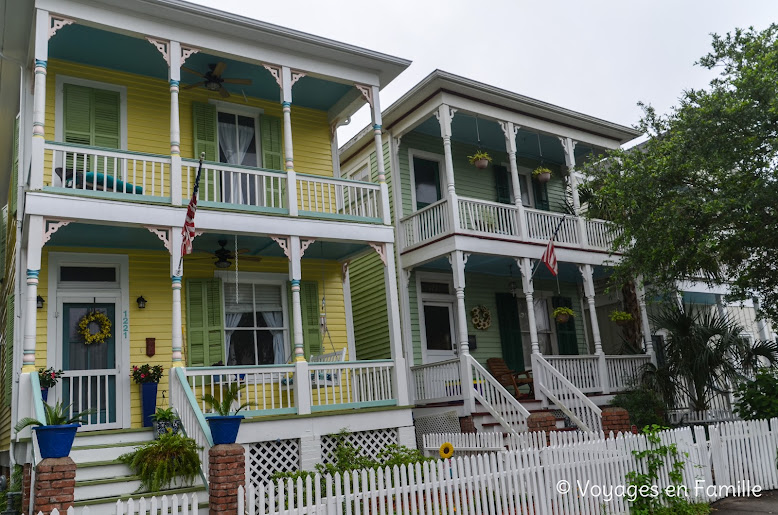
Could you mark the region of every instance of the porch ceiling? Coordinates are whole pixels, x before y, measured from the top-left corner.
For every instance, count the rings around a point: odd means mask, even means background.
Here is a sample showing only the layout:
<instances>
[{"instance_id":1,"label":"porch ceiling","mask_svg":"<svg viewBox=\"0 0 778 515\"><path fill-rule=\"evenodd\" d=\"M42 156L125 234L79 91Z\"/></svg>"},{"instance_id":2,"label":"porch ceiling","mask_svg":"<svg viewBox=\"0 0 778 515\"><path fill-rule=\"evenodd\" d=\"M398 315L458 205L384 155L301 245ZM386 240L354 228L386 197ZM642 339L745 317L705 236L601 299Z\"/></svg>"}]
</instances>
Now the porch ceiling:
<instances>
[{"instance_id":1,"label":"porch ceiling","mask_svg":"<svg viewBox=\"0 0 778 515\"><path fill-rule=\"evenodd\" d=\"M478 125L476 131L476 117L466 113L457 112L452 120L452 140L474 146L478 146L478 135L480 134L481 146L486 149L502 152L506 152L504 133L497 122L489 119L478 118ZM539 161L544 161L561 165L565 164L564 155L561 144L556 136L538 133L520 129L517 135L517 155ZM414 130L424 134L440 138L440 126L438 121L433 115L418 126ZM593 148L578 144L575 150L576 162L581 164Z\"/></svg>"},{"instance_id":2,"label":"porch ceiling","mask_svg":"<svg viewBox=\"0 0 778 515\"><path fill-rule=\"evenodd\" d=\"M145 39L132 37L79 24L74 24L60 30L50 41L48 57L145 76L168 81L167 65L159 51ZM184 66L203 73L209 70L208 65L222 61L228 64L222 78L246 78L252 81L251 85L223 84L236 100L242 99L243 95L275 101L280 100L280 88L270 73L263 66L212 55L202 51L189 57ZM354 88L351 86L306 75L294 85L294 104L327 111ZM181 70L181 85L203 81L197 75ZM221 100L220 95L214 91L213 98Z\"/></svg>"},{"instance_id":3,"label":"porch ceiling","mask_svg":"<svg viewBox=\"0 0 778 515\"><path fill-rule=\"evenodd\" d=\"M515 258L504 256L498 256L479 254L470 254L465 269L467 273L473 273L504 277L513 277L518 283L521 279L521 275L516 265ZM582 278L575 263L559 262L559 282L580 283ZM450 272L451 268L447 258L443 257L417 268L416 270L442 271ZM538 261L533 261L537 271L533 278L540 280L555 280L545 266ZM610 267L593 266L594 280L607 277L611 274Z\"/></svg>"},{"instance_id":4,"label":"porch ceiling","mask_svg":"<svg viewBox=\"0 0 778 515\"><path fill-rule=\"evenodd\" d=\"M162 242L156 235L145 228L125 226L113 226L78 223L71 223L58 229L51 237L46 246L105 249L164 250ZM305 252L303 259L341 260L361 251L369 249L368 245L341 241L315 241ZM238 235L238 249L248 249L243 255L269 257L284 257L283 251L276 242L269 237L260 235L252 236ZM227 240L226 249L234 252L235 238L233 234L206 233L194 238L194 253L185 259L215 259L207 254L220 248L219 240Z\"/></svg>"}]
</instances>

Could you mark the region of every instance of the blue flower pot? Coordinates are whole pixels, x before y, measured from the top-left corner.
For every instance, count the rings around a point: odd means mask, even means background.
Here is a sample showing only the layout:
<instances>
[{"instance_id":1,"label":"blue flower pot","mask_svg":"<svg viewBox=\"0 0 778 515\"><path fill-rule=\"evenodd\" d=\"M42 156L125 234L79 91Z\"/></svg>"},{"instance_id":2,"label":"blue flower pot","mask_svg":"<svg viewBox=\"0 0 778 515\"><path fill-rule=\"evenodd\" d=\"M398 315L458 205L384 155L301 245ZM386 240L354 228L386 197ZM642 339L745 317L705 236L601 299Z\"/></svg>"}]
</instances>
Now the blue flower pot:
<instances>
[{"instance_id":1,"label":"blue flower pot","mask_svg":"<svg viewBox=\"0 0 778 515\"><path fill-rule=\"evenodd\" d=\"M243 415L232 415L230 416L209 416L205 419L208 421L211 431L214 445L223 444L235 444L241 421L244 417Z\"/></svg>"},{"instance_id":2,"label":"blue flower pot","mask_svg":"<svg viewBox=\"0 0 778 515\"><path fill-rule=\"evenodd\" d=\"M47 402L48 400L48 390L50 390L46 387L41 387L41 395L43 402Z\"/></svg>"},{"instance_id":3,"label":"blue flower pot","mask_svg":"<svg viewBox=\"0 0 778 515\"><path fill-rule=\"evenodd\" d=\"M141 391L141 402L143 427L153 427L153 421L150 417L156 412L156 403L158 383L140 383Z\"/></svg>"},{"instance_id":4,"label":"blue flower pot","mask_svg":"<svg viewBox=\"0 0 778 515\"><path fill-rule=\"evenodd\" d=\"M76 433L80 423L76 423L65 425L39 426L32 427L36 431L40 453L42 459L67 457L72 447Z\"/></svg>"}]
</instances>

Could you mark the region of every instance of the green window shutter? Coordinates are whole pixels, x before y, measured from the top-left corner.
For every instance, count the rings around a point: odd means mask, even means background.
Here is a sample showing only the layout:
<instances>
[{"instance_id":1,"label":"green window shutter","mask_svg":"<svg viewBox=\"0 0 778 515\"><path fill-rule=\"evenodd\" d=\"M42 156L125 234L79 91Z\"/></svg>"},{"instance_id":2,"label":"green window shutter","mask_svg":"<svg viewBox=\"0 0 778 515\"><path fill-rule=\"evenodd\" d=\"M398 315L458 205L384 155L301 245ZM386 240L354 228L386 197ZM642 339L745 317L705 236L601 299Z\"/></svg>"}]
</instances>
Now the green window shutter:
<instances>
[{"instance_id":1,"label":"green window shutter","mask_svg":"<svg viewBox=\"0 0 778 515\"><path fill-rule=\"evenodd\" d=\"M497 315L499 326L499 331L502 350L502 356L506 363L509 369L516 371L525 371L524 356L519 318L517 301L515 297L509 293L496 293Z\"/></svg>"},{"instance_id":2,"label":"green window shutter","mask_svg":"<svg viewBox=\"0 0 778 515\"><path fill-rule=\"evenodd\" d=\"M283 165L282 128L280 119L272 116L262 115L260 118L260 131L262 151L262 167L267 169L278 170L283 170Z\"/></svg>"},{"instance_id":3,"label":"green window shutter","mask_svg":"<svg viewBox=\"0 0 778 515\"><path fill-rule=\"evenodd\" d=\"M512 204L512 200L510 194L510 178L508 170L506 167L494 164L493 169L495 177L496 191L496 196L497 202L505 204Z\"/></svg>"},{"instance_id":4,"label":"green window shutter","mask_svg":"<svg viewBox=\"0 0 778 515\"><path fill-rule=\"evenodd\" d=\"M92 145L92 89L71 84L65 84L63 90L64 111L63 114L64 138L65 142L86 145Z\"/></svg>"},{"instance_id":5,"label":"green window shutter","mask_svg":"<svg viewBox=\"0 0 778 515\"><path fill-rule=\"evenodd\" d=\"M205 152L205 160L212 161L218 161L216 107L211 104L192 102L193 122L193 128L195 159L199 159L201 153Z\"/></svg>"},{"instance_id":6,"label":"green window shutter","mask_svg":"<svg viewBox=\"0 0 778 515\"><path fill-rule=\"evenodd\" d=\"M2 277L4 281L8 279L5 278L5 266L7 251L6 247L7 245L7 236L8 214L7 206L4 206L0 214L0 277Z\"/></svg>"},{"instance_id":7,"label":"green window shutter","mask_svg":"<svg viewBox=\"0 0 778 515\"><path fill-rule=\"evenodd\" d=\"M578 345L574 317L570 317L568 321L564 323L556 323L558 347L560 355L578 355ZM552 305L554 309L558 307L567 307L572 309L573 306L572 301L569 297L552 297Z\"/></svg>"},{"instance_id":8,"label":"green window shutter","mask_svg":"<svg viewBox=\"0 0 778 515\"><path fill-rule=\"evenodd\" d=\"M224 359L223 341L224 337L224 328L222 310L222 291L220 279L189 279L186 283L187 349L187 366L210 366L214 363Z\"/></svg>"},{"instance_id":9,"label":"green window shutter","mask_svg":"<svg viewBox=\"0 0 778 515\"><path fill-rule=\"evenodd\" d=\"M301 298L301 307L303 324L304 345L306 360L313 354L322 354L322 342L320 328L320 316L319 305L318 284L314 281L302 281L300 294Z\"/></svg>"},{"instance_id":10,"label":"green window shutter","mask_svg":"<svg viewBox=\"0 0 778 515\"><path fill-rule=\"evenodd\" d=\"M533 186L535 201L535 208L537 209L549 211L550 210L548 193L547 188L547 184L539 182L535 180L533 182Z\"/></svg>"},{"instance_id":11,"label":"green window shutter","mask_svg":"<svg viewBox=\"0 0 778 515\"><path fill-rule=\"evenodd\" d=\"M11 213L15 216L17 208L17 194L18 196L17 186L19 166L19 142L20 138L19 129L19 116L15 117L13 132L12 167L10 185L10 197Z\"/></svg>"},{"instance_id":12,"label":"green window shutter","mask_svg":"<svg viewBox=\"0 0 778 515\"><path fill-rule=\"evenodd\" d=\"M5 377L3 378L4 396L4 401L6 405L10 405L11 401L11 393L13 381L13 358L14 336L15 319L14 298L14 294L12 293L7 296L6 313L5 340L5 355L1 358L5 360Z\"/></svg>"},{"instance_id":13,"label":"green window shutter","mask_svg":"<svg viewBox=\"0 0 778 515\"><path fill-rule=\"evenodd\" d=\"M93 89L92 94L93 106L92 137L93 145L106 148L120 148L120 96L118 92L97 89Z\"/></svg>"}]
</instances>

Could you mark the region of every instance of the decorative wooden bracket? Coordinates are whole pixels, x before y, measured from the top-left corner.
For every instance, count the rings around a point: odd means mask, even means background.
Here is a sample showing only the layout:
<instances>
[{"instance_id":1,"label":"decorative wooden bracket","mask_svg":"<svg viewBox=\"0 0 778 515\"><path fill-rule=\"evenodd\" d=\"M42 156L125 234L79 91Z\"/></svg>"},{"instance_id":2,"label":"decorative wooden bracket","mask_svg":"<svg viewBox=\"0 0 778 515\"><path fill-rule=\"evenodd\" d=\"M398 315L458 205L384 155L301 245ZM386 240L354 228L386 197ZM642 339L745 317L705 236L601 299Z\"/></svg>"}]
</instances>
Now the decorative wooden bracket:
<instances>
[{"instance_id":1,"label":"decorative wooden bracket","mask_svg":"<svg viewBox=\"0 0 778 515\"><path fill-rule=\"evenodd\" d=\"M49 15L49 27L48 40L55 35L57 31L65 26L75 23L74 20L55 15Z\"/></svg>"},{"instance_id":2,"label":"decorative wooden bracket","mask_svg":"<svg viewBox=\"0 0 778 515\"><path fill-rule=\"evenodd\" d=\"M168 50L169 50L169 42L167 41L154 39L150 37L146 37L147 41L148 41L157 48L157 49L162 55L166 63L170 66L170 58Z\"/></svg>"},{"instance_id":3,"label":"decorative wooden bracket","mask_svg":"<svg viewBox=\"0 0 778 515\"><path fill-rule=\"evenodd\" d=\"M385 267L387 266L386 255L386 246L384 243L380 243L368 242L368 243L378 254Z\"/></svg>"},{"instance_id":4,"label":"decorative wooden bracket","mask_svg":"<svg viewBox=\"0 0 778 515\"><path fill-rule=\"evenodd\" d=\"M370 86L359 84L355 84L355 86L359 91L371 107L373 107L373 100L374 102L373 96L372 87Z\"/></svg>"},{"instance_id":5,"label":"decorative wooden bracket","mask_svg":"<svg viewBox=\"0 0 778 515\"><path fill-rule=\"evenodd\" d=\"M172 256L172 251L170 237L170 233L171 229L167 227L145 226L147 230L156 235L162 242L164 246ZM196 236L202 233L195 233L195 237Z\"/></svg>"},{"instance_id":6,"label":"decorative wooden bracket","mask_svg":"<svg viewBox=\"0 0 778 515\"><path fill-rule=\"evenodd\" d=\"M306 76L306 73L301 71L296 70L292 70L291 73L291 81L290 88L300 79Z\"/></svg>"},{"instance_id":7,"label":"decorative wooden bracket","mask_svg":"<svg viewBox=\"0 0 778 515\"><path fill-rule=\"evenodd\" d=\"M412 273L412 269L403 269L402 271L405 282L406 287L408 287Z\"/></svg>"},{"instance_id":8,"label":"decorative wooden bracket","mask_svg":"<svg viewBox=\"0 0 778 515\"><path fill-rule=\"evenodd\" d=\"M263 64L263 67L269 71L274 78L277 83L281 88L283 87L282 82L282 75L281 68L273 65Z\"/></svg>"},{"instance_id":9,"label":"decorative wooden bracket","mask_svg":"<svg viewBox=\"0 0 778 515\"><path fill-rule=\"evenodd\" d=\"M186 47L182 46L181 48L180 65L183 66L186 60L192 55L199 52L199 49L191 47Z\"/></svg>"},{"instance_id":10,"label":"decorative wooden bracket","mask_svg":"<svg viewBox=\"0 0 778 515\"><path fill-rule=\"evenodd\" d=\"M60 228L68 225L73 220L56 220L44 219L44 231L42 243L42 246L46 244L50 239Z\"/></svg>"},{"instance_id":11,"label":"decorative wooden bracket","mask_svg":"<svg viewBox=\"0 0 778 515\"><path fill-rule=\"evenodd\" d=\"M344 261L341 266L341 273L342 283L345 283L348 273L350 262L351 261Z\"/></svg>"},{"instance_id":12,"label":"decorative wooden bracket","mask_svg":"<svg viewBox=\"0 0 778 515\"><path fill-rule=\"evenodd\" d=\"M274 241L280 246L288 260L291 260L289 249L289 238L281 236L269 236Z\"/></svg>"},{"instance_id":13,"label":"decorative wooden bracket","mask_svg":"<svg viewBox=\"0 0 778 515\"><path fill-rule=\"evenodd\" d=\"M301 239L300 242L300 257L302 258L305 252L309 246L315 242L315 239Z\"/></svg>"},{"instance_id":14,"label":"decorative wooden bracket","mask_svg":"<svg viewBox=\"0 0 778 515\"><path fill-rule=\"evenodd\" d=\"M463 258L463 266L466 266L470 253L463 252L462 254ZM448 261L451 266L453 266L452 258L452 254L448 254L447 257Z\"/></svg>"}]
</instances>

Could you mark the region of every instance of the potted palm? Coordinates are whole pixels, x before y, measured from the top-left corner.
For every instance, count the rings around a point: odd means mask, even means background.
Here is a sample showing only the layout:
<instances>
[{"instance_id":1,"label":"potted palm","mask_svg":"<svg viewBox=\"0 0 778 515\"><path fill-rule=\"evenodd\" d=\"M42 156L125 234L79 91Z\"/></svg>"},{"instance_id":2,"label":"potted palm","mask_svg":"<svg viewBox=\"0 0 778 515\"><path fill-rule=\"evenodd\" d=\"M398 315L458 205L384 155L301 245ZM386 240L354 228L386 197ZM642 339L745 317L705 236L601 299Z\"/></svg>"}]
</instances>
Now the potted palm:
<instances>
[{"instance_id":1,"label":"potted palm","mask_svg":"<svg viewBox=\"0 0 778 515\"><path fill-rule=\"evenodd\" d=\"M85 410L70 416L70 405L64 407L60 401L53 406L44 402L45 421L28 417L21 419L14 428L17 433L28 426L35 426L31 428L36 432L40 453L42 459L68 457L78 428L87 416L94 413L94 409Z\"/></svg>"},{"instance_id":2,"label":"potted palm","mask_svg":"<svg viewBox=\"0 0 778 515\"><path fill-rule=\"evenodd\" d=\"M222 390L222 394L220 400L209 393L203 395L203 399L216 414L205 415L211 430L214 445L235 443L243 415L237 415L241 410L249 406L248 402L241 405L233 412L232 409L233 404L238 403L239 393L244 386L237 383L232 383Z\"/></svg>"},{"instance_id":3,"label":"potted palm","mask_svg":"<svg viewBox=\"0 0 778 515\"><path fill-rule=\"evenodd\" d=\"M552 317L559 323L567 323L570 317L574 317L574 313L572 309L568 307L558 307L552 312Z\"/></svg>"},{"instance_id":4,"label":"potted palm","mask_svg":"<svg viewBox=\"0 0 778 515\"><path fill-rule=\"evenodd\" d=\"M141 402L143 427L152 427L153 423L152 416L156 410L156 403L158 384L162 376L163 368L161 365L154 365L144 364L139 367L133 365L131 376L135 383L140 385L141 393Z\"/></svg>"},{"instance_id":5,"label":"potted palm","mask_svg":"<svg viewBox=\"0 0 778 515\"><path fill-rule=\"evenodd\" d=\"M628 325L633 319L632 314L622 311L616 310L612 310L609 316L610 320L621 326Z\"/></svg>"},{"instance_id":6,"label":"potted palm","mask_svg":"<svg viewBox=\"0 0 778 515\"><path fill-rule=\"evenodd\" d=\"M479 149L472 155L468 157L469 162L474 165L479 169L485 169L489 163L492 159L490 155L486 152Z\"/></svg>"},{"instance_id":7,"label":"potted palm","mask_svg":"<svg viewBox=\"0 0 778 515\"><path fill-rule=\"evenodd\" d=\"M533 170L532 176L540 183L544 183L548 182L551 178L552 172L548 167L540 166Z\"/></svg>"},{"instance_id":8,"label":"potted palm","mask_svg":"<svg viewBox=\"0 0 778 515\"><path fill-rule=\"evenodd\" d=\"M44 402L48 402L48 390L56 385L59 379L64 375L62 370L56 370L52 367L47 368L40 368L38 372L39 376L39 382L41 390L41 397Z\"/></svg>"}]
</instances>

